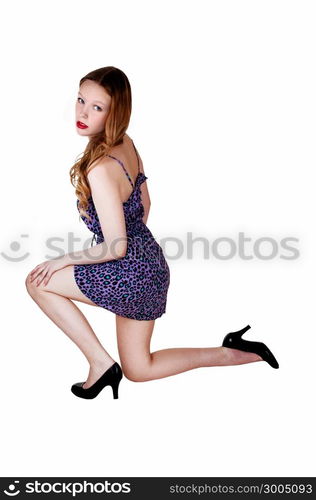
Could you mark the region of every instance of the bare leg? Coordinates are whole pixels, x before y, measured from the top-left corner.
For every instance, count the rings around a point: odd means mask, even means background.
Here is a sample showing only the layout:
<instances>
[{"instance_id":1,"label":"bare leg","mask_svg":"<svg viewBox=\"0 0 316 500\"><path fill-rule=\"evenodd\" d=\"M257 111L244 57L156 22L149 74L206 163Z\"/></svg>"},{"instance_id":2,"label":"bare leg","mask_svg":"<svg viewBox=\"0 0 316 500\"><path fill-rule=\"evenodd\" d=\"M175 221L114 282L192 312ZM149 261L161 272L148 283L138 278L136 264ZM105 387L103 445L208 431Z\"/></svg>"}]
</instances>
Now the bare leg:
<instances>
[{"instance_id":1,"label":"bare leg","mask_svg":"<svg viewBox=\"0 0 316 500\"><path fill-rule=\"evenodd\" d=\"M177 374L186 371L196 368L203 367L237 365L249 363L263 360L258 354L241 351L220 346L221 347L201 348L174 348L157 351L151 353L151 359L150 372L146 375L154 379Z\"/></svg>"},{"instance_id":2,"label":"bare leg","mask_svg":"<svg viewBox=\"0 0 316 500\"><path fill-rule=\"evenodd\" d=\"M150 342L155 320L149 321L137 321L117 316L117 334L120 357L122 365L122 369L126 377L134 381L147 381L166 377L184 372L195 368L217 366L237 365L259 361L263 359L257 354L224 347L180 348L171 348L150 352Z\"/></svg>"},{"instance_id":3,"label":"bare leg","mask_svg":"<svg viewBox=\"0 0 316 500\"><path fill-rule=\"evenodd\" d=\"M68 298L51 292L38 289L32 285L28 285L28 291L32 298L40 308L80 349L85 356L90 366L89 375L84 388L90 387L104 372L108 368L115 362L103 347L86 318L77 306Z\"/></svg>"}]
</instances>

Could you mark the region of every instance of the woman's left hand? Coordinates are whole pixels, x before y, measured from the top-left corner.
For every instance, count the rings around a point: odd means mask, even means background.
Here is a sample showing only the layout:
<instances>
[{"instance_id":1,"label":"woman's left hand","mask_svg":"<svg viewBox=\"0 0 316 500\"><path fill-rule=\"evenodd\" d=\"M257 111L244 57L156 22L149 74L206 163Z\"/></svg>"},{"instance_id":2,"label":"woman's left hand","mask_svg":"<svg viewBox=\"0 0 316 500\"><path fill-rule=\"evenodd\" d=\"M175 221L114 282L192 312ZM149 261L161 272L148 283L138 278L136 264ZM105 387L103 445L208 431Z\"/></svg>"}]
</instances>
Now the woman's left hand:
<instances>
[{"instance_id":1,"label":"woman's left hand","mask_svg":"<svg viewBox=\"0 0 316 500\"><path fill-rule=\"evenodd\" d=\"M67 266L64 256L51 260L45 261L36 266L29 274L30 280L32 282L37 279L36 286L38 286L44 279L44 285L48 285L47 284L53 273Z\"/></svg>"}]
</instances>

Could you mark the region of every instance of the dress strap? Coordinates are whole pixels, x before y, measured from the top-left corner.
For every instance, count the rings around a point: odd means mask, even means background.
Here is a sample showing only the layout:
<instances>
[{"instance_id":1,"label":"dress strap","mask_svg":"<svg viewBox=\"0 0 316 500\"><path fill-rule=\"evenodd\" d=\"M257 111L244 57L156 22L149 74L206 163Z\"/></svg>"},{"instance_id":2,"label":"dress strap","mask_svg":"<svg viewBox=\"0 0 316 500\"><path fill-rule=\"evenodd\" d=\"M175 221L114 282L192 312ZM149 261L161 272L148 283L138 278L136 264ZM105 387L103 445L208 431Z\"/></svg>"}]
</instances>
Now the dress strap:
<instances>
[{"instance_id":1,"label":"dress strap","mask_svg":"<svg viewBox=\"0 0 316 500\"><path fill-rule=\"evenodd\" d=\"M137 157L138 167L138 173L140 173L139 157L137 150L132 139L131 138L133 146Z\"/></svg>"},{"instance_id":2,"label":"dress strap","mask_svg":"<svg viewBox=\"0 0 316 500\"><path fill-rule=\"evenodd\" d=\"M122 162L118 159L113 156L112 156L108 154L109 155L105 155L112 158L113 159L114 159L119 162L119 163L123 168L133 188L134 188L134 185L131 178L124 165L123 162Z\"/></svg>"}]
</instances>

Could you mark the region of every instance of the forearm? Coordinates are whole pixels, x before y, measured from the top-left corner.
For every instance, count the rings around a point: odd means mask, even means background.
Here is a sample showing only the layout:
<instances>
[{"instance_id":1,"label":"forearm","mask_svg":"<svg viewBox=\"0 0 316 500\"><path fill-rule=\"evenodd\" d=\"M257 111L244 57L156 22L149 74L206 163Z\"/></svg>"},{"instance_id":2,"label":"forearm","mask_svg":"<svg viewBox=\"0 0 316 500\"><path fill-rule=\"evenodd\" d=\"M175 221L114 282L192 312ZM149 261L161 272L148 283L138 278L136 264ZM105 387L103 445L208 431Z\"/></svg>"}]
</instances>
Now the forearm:
<instances>
[{"instance_id":1,"label":"forearm","mask_svg":"<svg viewBox=\"0 0 316 500\"><path fill-rule=\"evenodd\" d=\"M126 243L127 242L123 241L109 246L104 242L100 243L82 251L78 251L69 253L63 256L66 266L72 265L85 264L95 264L113 260L121 258L125 256L126 252Z\"/></svg>"}]
</instances>

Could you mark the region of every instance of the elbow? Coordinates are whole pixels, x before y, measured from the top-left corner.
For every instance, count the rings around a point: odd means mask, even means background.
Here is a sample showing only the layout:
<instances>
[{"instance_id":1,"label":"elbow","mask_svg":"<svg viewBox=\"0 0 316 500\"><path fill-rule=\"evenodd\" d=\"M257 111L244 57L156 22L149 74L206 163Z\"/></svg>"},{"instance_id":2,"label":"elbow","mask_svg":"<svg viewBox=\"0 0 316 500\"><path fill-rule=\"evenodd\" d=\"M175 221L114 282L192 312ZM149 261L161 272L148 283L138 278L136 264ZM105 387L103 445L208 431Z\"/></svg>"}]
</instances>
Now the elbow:
<instances>
[{"instance_id":1,"label":"elbow","mask_svg":"<svg viewBox=\"0 0 316 500\"><path fill-rule=\"evenodd\" d=\"M120 253L118 258L124 258L126 256L127 252L127 248L123 249Z\"/></svg>"},{"instance_id":2,"label":"elbow","mask_svg":"<svg viewBox=\"0 0 316 500\"><path fill-rule=\"evenodd\" d=\"M127 243L125 240L123 241L120 239L115 241L113 240L111 244L107 244L104 242L101 244L105 245L106 258L101 261L117 260L122 258L126 256L127 252Z\"/></svg>"},{"instance_id":3,"label":"elbow","mask_svg":"<svg viewBox=\"0 0 316 500\"><path fill-rule=\"evenodd\" d=\"M116 249L115 254L116 254L114 258L119 259L120 259L126 256L127 252L127 245L126 241L121 241L119 245L116 246Z\"/></svg>"}]
</instances>

